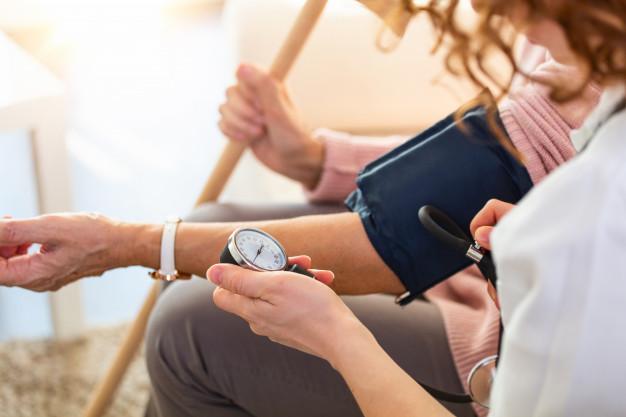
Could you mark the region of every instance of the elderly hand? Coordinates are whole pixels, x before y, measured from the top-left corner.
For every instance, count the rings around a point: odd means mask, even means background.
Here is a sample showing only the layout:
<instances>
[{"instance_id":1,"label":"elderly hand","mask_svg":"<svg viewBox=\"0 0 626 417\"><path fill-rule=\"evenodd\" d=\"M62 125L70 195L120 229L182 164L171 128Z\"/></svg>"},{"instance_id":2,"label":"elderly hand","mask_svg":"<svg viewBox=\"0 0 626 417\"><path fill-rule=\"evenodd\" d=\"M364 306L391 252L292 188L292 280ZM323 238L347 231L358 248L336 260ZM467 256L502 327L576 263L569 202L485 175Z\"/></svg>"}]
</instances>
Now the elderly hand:
<instances>
[{"instance_id":1,"label":"elderly hand","mask_svg":"<svg viewBox=\"0 0 626 417\"><path fill-rule=\"evenodd\" d=\"M328 360L332 365L336 350L343 340L349 339L352 331L368 332L343 302L327 285L332 282L333 274L329 271L313 271L316 280L290 272L258 272L245 269L233 265L219 264L210 268L206 276L219 287L214 291L214 302L219 308L239 316L248 322L252 331L279 343ZM311 264L310 258L301 256L289 260L309 270Z\"/></svg>"},{"instance_id":2,"label":"elderly hand","mask_svg":"<svg viewBox=\"0 0 626 417\"><path fill-rule=\"evenodd\" d=\"M26 254L31 245L28 243L20 245L6 246L0 246L0 258L8 259L17 256ZM6 219L10 219L12 217L7 215L2 218Z\"/></svg>"},{"instance_id":3,"label":"elderly hand","mask_svg":"<svg viewBox=\"0 0 626 417\"><path fill-rule=\"evenodd\" d=\"M16 256L25 255L31 245L29 244L23 244L25 245L14 246L0 247L0 258L9 259Z\"/></svg>"},{"instance_id":4,"label":"elderly hand","mask_svg":"<svg viewBox=\"0 0 626 417\"><path fill-rule=\"evenodd\" d=\"M8 219L0 220L0 247L4 248L0 263L0 286L17 286L35 291L53 291L82 277L100 275L106 270L125 265L125 258L129 242L133 242L122 231L121 225L103 216L92 214L61 214L44 216L23 220L14 220ZM30 243L42 245L37 253L26 253L25 249Z\"/></svg>"},{"instance_id":5,"label":"elderly hand","mask_svg":"<svg viewBox=\"0 0 626 417\"><path fill-rule=\"evenodd\" d=\"M274 79L267 73L251 65L242 64L237 71L237 84L228 88L226 92L226 101L220 108L221 119L219 125L223 133L232 140L247 144L260 161L274 171L300 182L308 188L313 188L317 184L322 168L324 148L323 144L311 137L295 107L291 101L284 85Z\"/></svg>"},{"instance_id":6,"label":"elderly hand","mask_svg":"<svg viewBox=\"0 0 626 417\"><path fill-rule=\"evenodd\" d=\"M484 207L474 218L470 225L470 230L476 241L484 248L491 250L490 237L495 225L516 206L499 200L491 199ZM487 289L490 296L499 308L499 303L496 290L490 282L487 282Z\"/></svg>"}]
</instances>

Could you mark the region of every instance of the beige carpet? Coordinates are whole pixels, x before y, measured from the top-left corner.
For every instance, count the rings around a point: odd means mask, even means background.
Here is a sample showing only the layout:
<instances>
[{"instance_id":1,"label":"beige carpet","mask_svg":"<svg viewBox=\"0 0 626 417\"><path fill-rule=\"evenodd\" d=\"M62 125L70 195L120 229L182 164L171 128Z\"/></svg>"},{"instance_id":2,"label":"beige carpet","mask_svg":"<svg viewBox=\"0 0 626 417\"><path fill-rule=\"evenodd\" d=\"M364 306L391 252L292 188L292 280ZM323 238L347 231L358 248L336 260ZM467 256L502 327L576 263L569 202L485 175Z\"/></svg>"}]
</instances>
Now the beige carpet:
<instances>
[{"instance_id":1,"label":"beige carpet","mask_svg":"<svg viewBox=\"0 0 626 417\"><path fill-rule=\"evenodd\" d=\"M90 331L78 340L70 342L40 341L17 341L0 344L0 417L79 417L91 390L107 368L123 335L124 327L117 327ZM133 363L106 417L142 417L148 396L149 384L142 353Z\"/></svg>"}]
</instances>

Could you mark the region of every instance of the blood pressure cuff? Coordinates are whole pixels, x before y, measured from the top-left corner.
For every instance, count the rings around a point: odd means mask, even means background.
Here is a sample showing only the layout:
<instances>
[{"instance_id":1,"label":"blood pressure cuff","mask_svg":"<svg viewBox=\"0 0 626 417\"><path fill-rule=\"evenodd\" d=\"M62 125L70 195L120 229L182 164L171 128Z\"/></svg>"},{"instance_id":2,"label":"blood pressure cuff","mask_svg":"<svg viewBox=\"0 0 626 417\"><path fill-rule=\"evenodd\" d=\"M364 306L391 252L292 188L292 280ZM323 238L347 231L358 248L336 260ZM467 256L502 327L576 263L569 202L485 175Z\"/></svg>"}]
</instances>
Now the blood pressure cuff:
<instances>
[{"instance_id":1,"label":"blood pressure cuff","mask_svg":"<svg viewBox=\"0 0 626 417\"><path fill-rule=\"evenodd\" d=\"M482 107L476 107L463 114L461 126L452 115L365 167L357 178L357 189L345 201L349 209L359 214L371 243L384 261L402 281L409 292L409 298L413 298L471 264L470 260L442 243L430 234L421 224L417 213L423 205L432 205L444 211L468 233L471 220L483 207L488 200L494 198L513 203L519 201L533 186L527 171L499 142L488 126L487 111Z\"/></svg>"}]
</instances>

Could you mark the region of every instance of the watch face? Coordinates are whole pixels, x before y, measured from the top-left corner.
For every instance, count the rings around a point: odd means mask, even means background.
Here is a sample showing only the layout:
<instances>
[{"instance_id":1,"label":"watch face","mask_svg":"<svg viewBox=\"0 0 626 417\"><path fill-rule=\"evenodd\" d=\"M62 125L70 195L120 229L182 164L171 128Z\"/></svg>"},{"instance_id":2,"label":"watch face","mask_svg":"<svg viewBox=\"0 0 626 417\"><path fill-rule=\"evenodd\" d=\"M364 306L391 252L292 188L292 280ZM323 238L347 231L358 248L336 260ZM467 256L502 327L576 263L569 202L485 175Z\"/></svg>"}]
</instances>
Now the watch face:
<instances>
[{"instance_id":1,"label":"watch face","mask_svg":"<svg viewBox=\"0 0 626 417\"><path fill-rule=\"evenodd\" d=\"M264 232L254 229L242 229L234 236L235 244L240 253L248 263L261 270L274 271L283 270L287 263L286 255L283 249L274 238Z\"/></svg>"}]
</instances>

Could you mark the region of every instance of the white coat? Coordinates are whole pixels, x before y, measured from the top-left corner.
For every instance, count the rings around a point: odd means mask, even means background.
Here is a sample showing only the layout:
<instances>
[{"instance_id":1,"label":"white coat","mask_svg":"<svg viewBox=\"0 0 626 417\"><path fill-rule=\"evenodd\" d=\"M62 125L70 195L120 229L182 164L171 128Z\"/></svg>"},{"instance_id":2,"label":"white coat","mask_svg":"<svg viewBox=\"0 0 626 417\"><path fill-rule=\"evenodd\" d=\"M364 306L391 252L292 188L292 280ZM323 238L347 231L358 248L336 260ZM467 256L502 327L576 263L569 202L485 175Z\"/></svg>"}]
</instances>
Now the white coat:
<instances>
[{"instance_id":1,"label":"white coat","mask_svg":"<svg viewBox=\"0 0 626 417\"><path fill-rule=\"evenodd\" d=\"M600 104L578 136L578 142L595 133L586 150L557 170L528 194L517 207L503 219L494 232L492 241L499 278L499 293L505 330L501 359L492 393L491 417L569 417L626 416L626 111L613 112L624 97L624 89L620 86L606 91Z\"/></svg>"}]
</instances>

